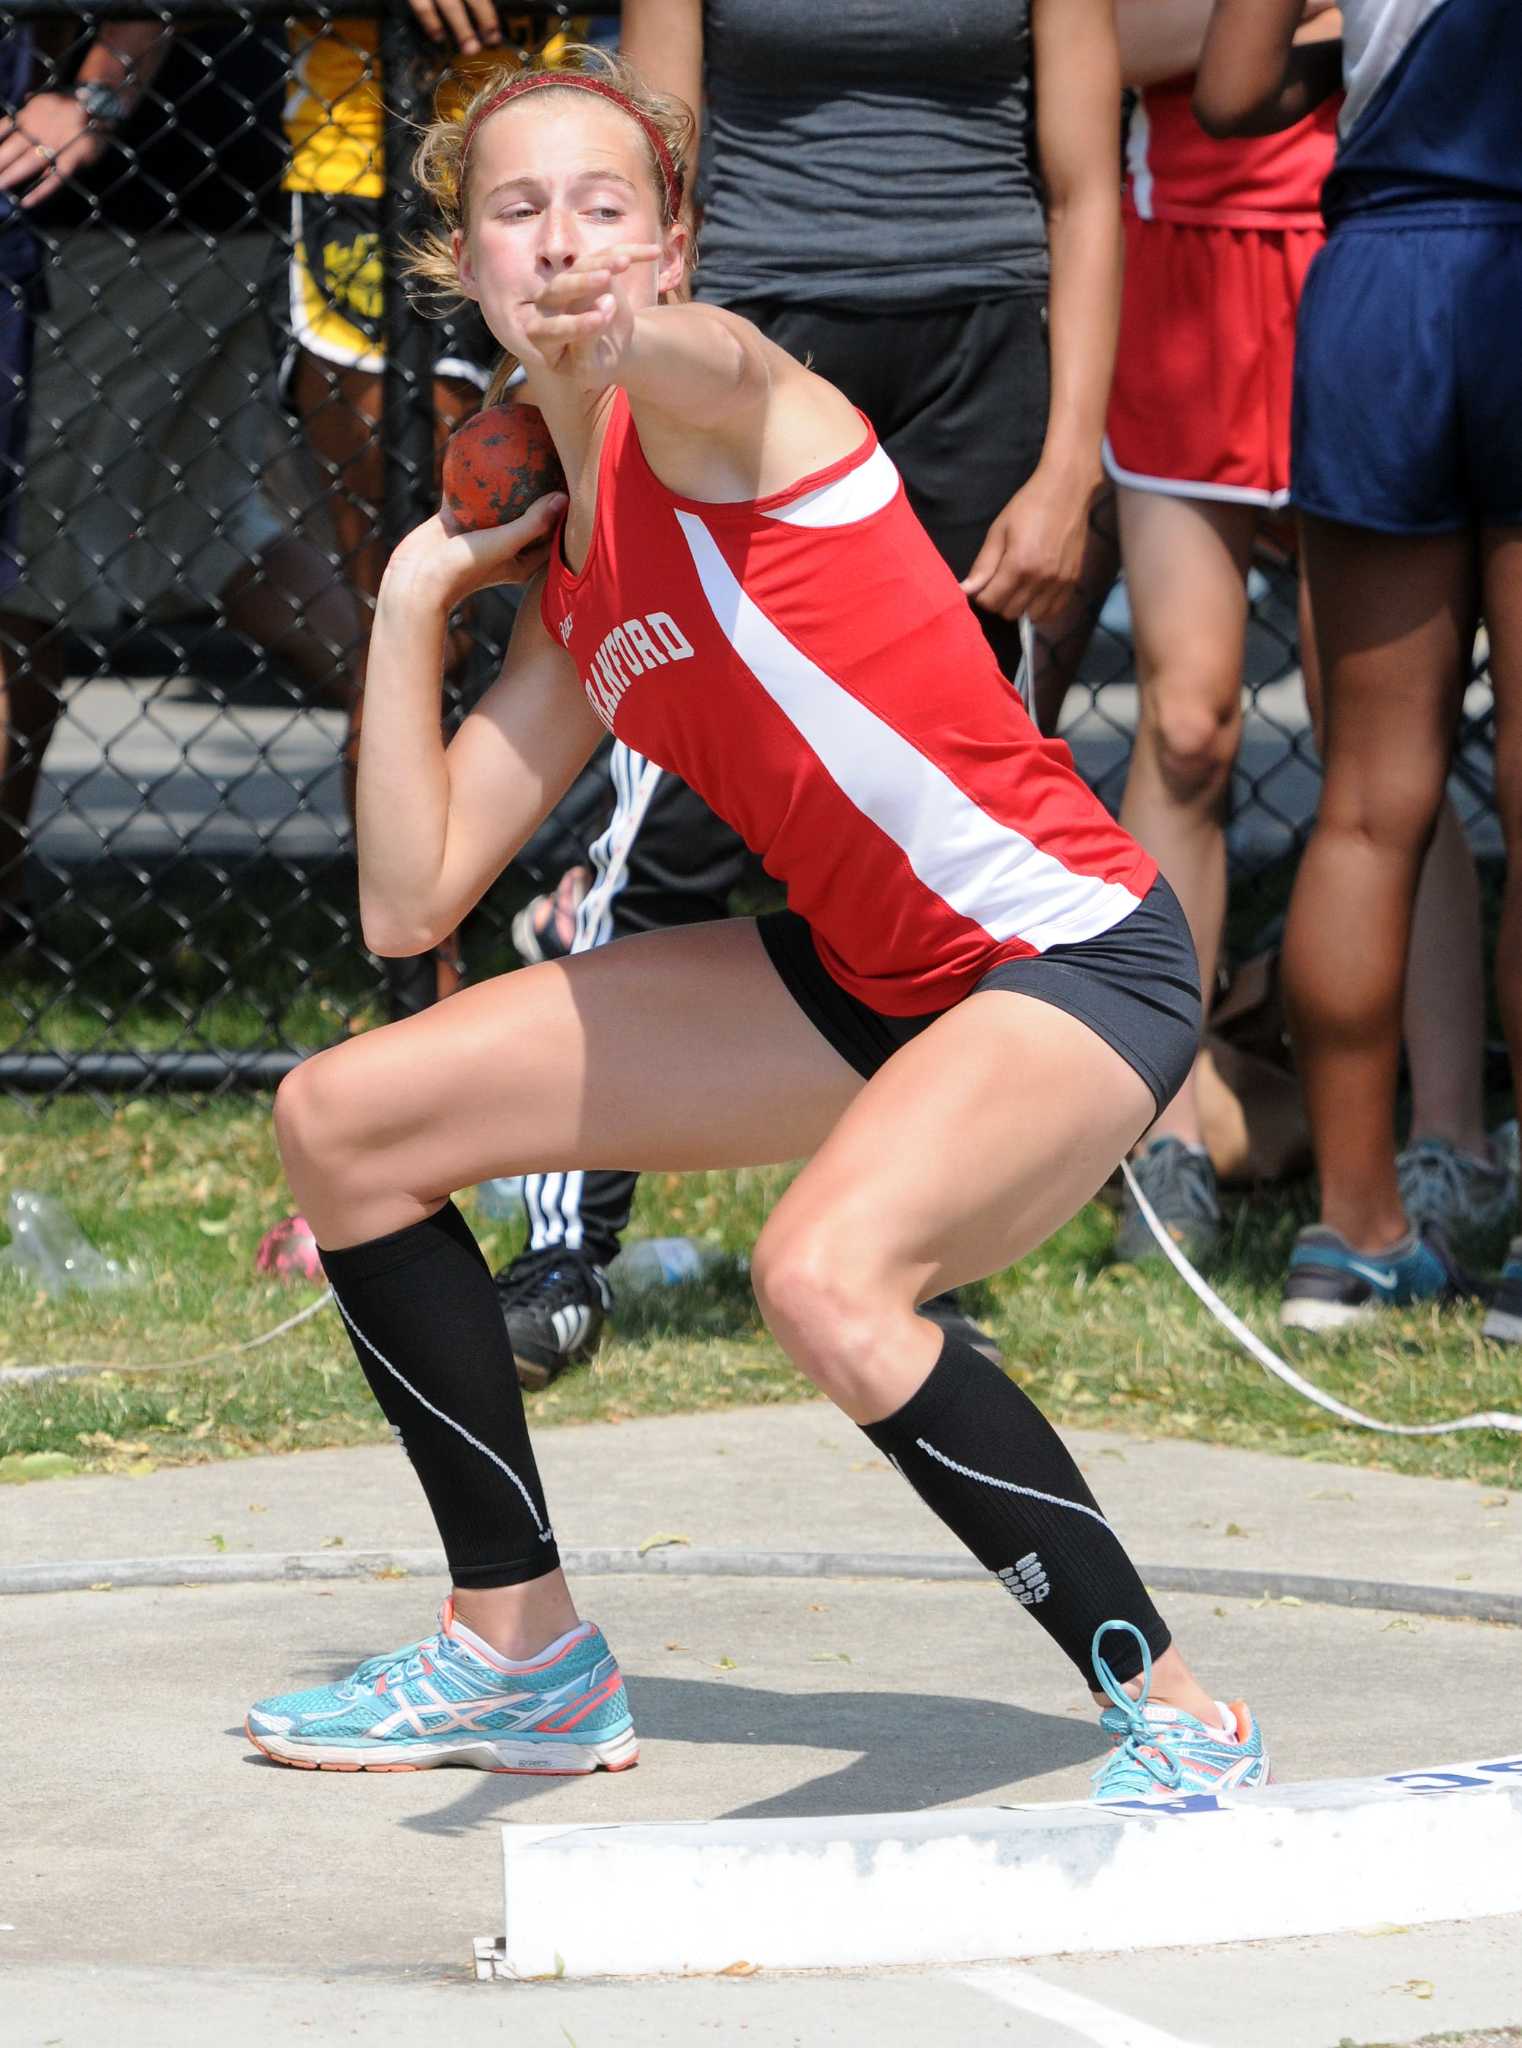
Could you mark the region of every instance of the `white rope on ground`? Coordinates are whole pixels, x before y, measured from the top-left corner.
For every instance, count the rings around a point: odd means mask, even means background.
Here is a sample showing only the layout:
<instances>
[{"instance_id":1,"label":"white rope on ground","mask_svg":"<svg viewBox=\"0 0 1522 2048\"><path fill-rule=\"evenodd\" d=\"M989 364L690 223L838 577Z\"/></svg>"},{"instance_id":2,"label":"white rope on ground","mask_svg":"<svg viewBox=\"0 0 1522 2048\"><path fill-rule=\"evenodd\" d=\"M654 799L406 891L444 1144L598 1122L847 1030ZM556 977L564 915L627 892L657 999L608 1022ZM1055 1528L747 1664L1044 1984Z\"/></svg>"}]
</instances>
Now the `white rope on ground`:
<instances>
[{"instance_id":1,"label":"white rope on ground","mask_svg":"<svg viewBox=\"0 0 1522 2048\"><path fill-rule=\"evenodd\" d=\"M333 1300L333 1291L328 1287L315 1301L260 1335L242 1343L186 1358L152 1363L70 1362L54 1365L26 1365L0 1369L0 1386L29 1384L106 1373L129 1375L173 1372L243 1355L275 1340L315 1316Z\"/></svg>"},{"instance_id":2,"label":"white rope on ground","mask_svg":"<svg viewBox=\"0 0 1522 2048\"><path fill-rule=\"evenodd\" d=\"M1373 1418L1345 1404L1313 1385L1283 1360L1246 1325L1207 1284L1171 1238L1140 1187L1128 1161L1121 1162L1126 1185L1160 1248L1183 1280L1222 1326L1268 1371L1301 1395L1340 1419L1377 1432L1402 1436L1430 1436L1480 1428L1522 1434L1522 1415L1489 1410L1448 1421L1413 1424L1392 1423Z\"/></svg>"}]
</instances>

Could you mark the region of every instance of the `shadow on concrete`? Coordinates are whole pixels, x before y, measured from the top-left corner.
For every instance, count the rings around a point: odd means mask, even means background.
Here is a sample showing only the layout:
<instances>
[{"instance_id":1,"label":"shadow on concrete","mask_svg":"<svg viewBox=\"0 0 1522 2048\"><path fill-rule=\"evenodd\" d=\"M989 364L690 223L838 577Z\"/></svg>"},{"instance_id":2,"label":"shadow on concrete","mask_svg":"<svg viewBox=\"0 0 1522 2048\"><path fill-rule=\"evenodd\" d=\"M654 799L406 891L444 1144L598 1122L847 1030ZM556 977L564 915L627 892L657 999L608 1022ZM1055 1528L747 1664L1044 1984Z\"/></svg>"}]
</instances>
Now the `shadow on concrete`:
<instances>
[{"instance_id":1,"label":"shadow on concrete","mask_svg":"<svg viewBox=\"0 0 1522 2048\"><path fill-rule=\"evenodd\" d=\"M793 1749L843 1752L842 1765L775 1794L725 1807L719 1817L759 1819L931 1808L966 1799L1098 1757L1106 1747L1094 1724L993 1701L914 1693L824 1692L800 1695L713 1681L630 1677L628 1685L637 1726L643 1740L771 1751ZM554 1821L554 1785L543 1778L475 1775L434 1812L405 1819L402 1828L429 1835L462 1835L512 1816L514 1805L533 1798L535 1821ZM710 1801L700 1815L683 1814L681 1782L673 1772L671 1819L714 1817ZM742 1793L746 1774L743 1758L727 1763ZM585 1780L560 1781L568 1795ZM458 1774L438 1782L459 1784Z\"/></svg>"}]
</instances>

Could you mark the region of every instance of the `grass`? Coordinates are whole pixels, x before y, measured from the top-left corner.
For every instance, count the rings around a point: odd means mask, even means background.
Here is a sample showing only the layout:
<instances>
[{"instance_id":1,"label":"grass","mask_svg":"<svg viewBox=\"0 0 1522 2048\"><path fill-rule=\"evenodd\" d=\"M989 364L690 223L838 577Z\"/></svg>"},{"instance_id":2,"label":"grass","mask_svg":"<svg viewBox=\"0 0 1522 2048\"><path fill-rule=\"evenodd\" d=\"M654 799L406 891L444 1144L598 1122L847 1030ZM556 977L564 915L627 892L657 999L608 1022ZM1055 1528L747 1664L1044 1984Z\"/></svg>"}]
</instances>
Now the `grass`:
<instances>
[{"instance_id":1,"label":"grass","mask_svg":"<svg viewBox=\"0 0 1522 2048\"><path fill-rule=\"evenodd\" d=\"M135 1283L119 1292L49 1299L0 1272L0 1364L105 1360L125 1366L192 1356L263 1332L314 1296L253 1273L258 1238L289 1206L271 1141L267 1099L130 1100L110 1114L75 1098L39 1110L0 1104L0 1190L32 1189L62 1198L98 1248L132 1265ZM1427 1440L1390 1439L1339 1425L1271 1379L1233 1344L1169 1271L1109 1264L1110 1214L1096 1202L1029 1260L980 1289L976 1306L1001 1339L1012 1374L1056 1421L1236 1444L1319 1459L1522 1486L1522 1440L1487 1431ZM86 1470L132 1471L258 1452L381 1440L386 1432L333 1315L326 1312L265 1349L209 1367L0 1387L0 1478L18 1480ZM1414 1421L1486 1408L1522 1409L1522 1360L1480 1339L1480 1311L1414 1311L1382 1320L1376 1331L1321 1344L1278 1332L1273 1316L1284 1258L1305 1206L1304 1193L1240 1203L1229 1252L1213 1276L1233 1306L1319 1385L1382 1419ZM536 1422L567 1423L804 1398L809 1391L762 1330L742 1277L627 1300L595 1364L529 1400ZM636 1231L699 1237L743 1254L787 1179L785 1168L727 1174L648 1176L641 1186ZM516 1250L517 1230L472 1216L490 1259Z\"/></svg>"}]
</instances>

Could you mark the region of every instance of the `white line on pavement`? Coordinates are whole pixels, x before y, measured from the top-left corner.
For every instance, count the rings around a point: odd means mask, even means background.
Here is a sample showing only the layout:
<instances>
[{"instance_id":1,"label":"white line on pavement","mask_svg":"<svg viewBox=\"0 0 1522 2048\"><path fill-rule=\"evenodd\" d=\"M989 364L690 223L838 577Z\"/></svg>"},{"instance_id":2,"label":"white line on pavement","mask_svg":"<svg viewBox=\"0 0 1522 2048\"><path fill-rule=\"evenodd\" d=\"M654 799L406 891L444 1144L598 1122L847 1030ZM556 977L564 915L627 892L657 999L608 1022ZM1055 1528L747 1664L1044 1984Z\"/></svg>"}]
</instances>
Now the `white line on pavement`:
<instances>
[{"instance_id":1,"label":"white line on pavement","mask_svg":"<svg viewBox=\"0 0 1522 2048\"><path fill-rule=\"evenodd\" d=\"M1206 2048L1206 2044L1188 2042L1081 1994L1050 1983L1029 1970L1009 1968L949 1973L950 1980L1023 2012L1058 2022L1098 2048Z\"/></svg>"}]
</instances>

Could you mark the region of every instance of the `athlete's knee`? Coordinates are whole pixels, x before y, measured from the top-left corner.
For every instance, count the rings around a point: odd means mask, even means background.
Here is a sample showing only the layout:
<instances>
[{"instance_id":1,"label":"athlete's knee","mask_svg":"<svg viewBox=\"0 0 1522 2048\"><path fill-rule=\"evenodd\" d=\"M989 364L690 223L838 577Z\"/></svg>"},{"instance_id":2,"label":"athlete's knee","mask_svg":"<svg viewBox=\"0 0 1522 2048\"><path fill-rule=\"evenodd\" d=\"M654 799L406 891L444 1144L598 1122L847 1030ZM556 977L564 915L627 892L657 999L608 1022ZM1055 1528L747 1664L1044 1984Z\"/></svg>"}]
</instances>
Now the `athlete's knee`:
<instances>
[{"instance_id":1,"label":"athlete's knee","mask_svg":"<svg viewBox=\"0 0 1522 2048\"><path fill-rule=\"evenodd\" d=\"M869 1271L826 1227L797 1226L782 1222L767 1225L754 1247L751 1271L754 1290L764 1321L795 1362L828 1393L847 1380L856 1380L882 1353L884 1322L892 1309L879 1276Z\"/></svg>"},{"instance_id":2,"label":"athlete's knee","mask_svg":"<svg viewBox=\"0 0 1522 2048\"><path fill-rule=\"evenodd\" d=\"M1236 758L1241 738L1240 692L1215 675L1192 673L1155 684L1148 692L1143 714L1143 729L1165 788L1175 802L1188 803L1217 799L1224 790Z\"/></svg>"},{"instance_id":3,"label":"athlete's knee","mask_svg":"<svg viewBox=\"0 0 1522 2048\"><path fill-rule=\"evenodd\" d=\"M365 1120L363 1095L340 1047L307 1060L287 1074L277 1089L274 1106L274 1125L277 1144L288 1172L301 1163L319 1165L339 1158L357 1147Z\"/></svg>"}]
</instances>

